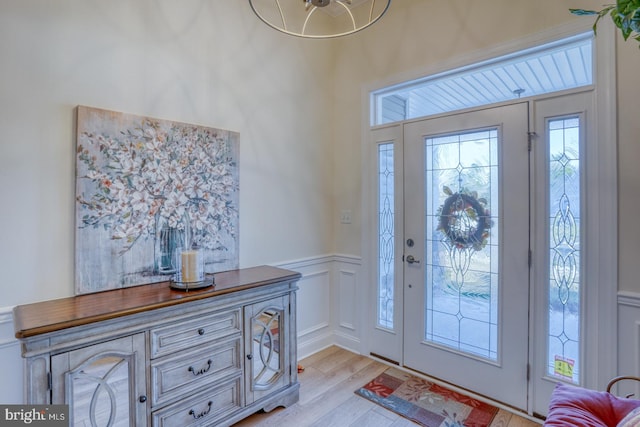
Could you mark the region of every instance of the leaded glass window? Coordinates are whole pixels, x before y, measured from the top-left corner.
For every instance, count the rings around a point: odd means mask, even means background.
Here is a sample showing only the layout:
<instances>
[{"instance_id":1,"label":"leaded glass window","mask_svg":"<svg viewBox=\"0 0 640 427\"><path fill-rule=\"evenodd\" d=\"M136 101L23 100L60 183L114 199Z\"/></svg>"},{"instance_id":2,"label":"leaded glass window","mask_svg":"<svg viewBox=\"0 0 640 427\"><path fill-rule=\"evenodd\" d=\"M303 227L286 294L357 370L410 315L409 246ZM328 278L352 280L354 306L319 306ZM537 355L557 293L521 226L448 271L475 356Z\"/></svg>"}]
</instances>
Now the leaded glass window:
<instances>
[{"instance_id":1,"label":"leaded glass window","mask_svg":"<svg viewBox=\"0 0 640 427\"><path fill-rule=\"evenodd\" d=\"M491 360L497 360L498 342L498 266L498 202L498 129L492 128L429 138L425 139L426 165L425 175L426 183L426 264L425 339L430 342Z\"/></svg>"},{"instance_id":2,"label":"leaded glass window","mask_svg":"<svg viewBox=\"0 0 640 427\"><path fill-rule=\"evenodd\" d=\"M548 375L577 384L580 383L580 362L581 256L580 242L581 238L581 186L580 157L580 117L565 117L548 121L548 156L549 231L549 251L548 350Z\"/></svg>"},{"instance_id":3,"label":"leaded glass window","mask_svg":"<svg viewBox=\"0 0 640 427\"><path fill-rule=\"evenodd\" d=\"M394 222L394 147L392 142L378 145L378 293L377 324L381 327L393 329L394 325L394 285L395 281L394 268L394 239L395 235Z\"/></svg>"}]
</instances>

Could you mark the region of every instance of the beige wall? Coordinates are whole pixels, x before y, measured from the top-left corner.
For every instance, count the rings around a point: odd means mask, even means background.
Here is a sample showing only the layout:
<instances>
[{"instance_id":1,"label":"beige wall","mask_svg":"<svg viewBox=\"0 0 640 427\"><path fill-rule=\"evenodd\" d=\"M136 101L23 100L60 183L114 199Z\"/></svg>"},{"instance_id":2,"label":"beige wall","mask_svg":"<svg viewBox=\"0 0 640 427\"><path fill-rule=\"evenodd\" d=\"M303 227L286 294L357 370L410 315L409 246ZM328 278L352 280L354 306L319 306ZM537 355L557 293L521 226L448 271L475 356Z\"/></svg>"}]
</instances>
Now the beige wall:
<instances>
[{"instance_id":1,"label":"beige wall","mask_svg":"<svg viewBox=\"0 0 640 427\"><path fill-rule=\"evenodd\" d=\"M74 277L74 106L84 105L240 131L240 211L240 266L282 262L329 253L332 248L330 128L326 117L330 114L331 43L307 43L267 28L252 14L247 1L229 0L0 0L0 198L3 202L0 211L0 307L72 295Z\"/></svg>"},{"instance_id":2,"label":"beige wall","mask_svg":"<svg viewBox=\"0 0 640 427\"><path fill-rule=\"evenodd\" d=\"M581 19L567 13L568 7L600 7L600 0L490 0L395 0L388 14L374 27L339 41L311 41L284 36L264 26L251 12L247 1L211 0L178 1L172 0L0 0L0 200L0 264L3 274L1 307L73 294L74 170L74 107L79 104L235 130L241 133L241 266L282 262L331 253L361 255L361 147L363 123L363 90L383 81L390 82L402 75L416 76L450 60ZM638 116L640 53L635 44L619 42L618 80L620 181L619 186L620 289L640 291L638 258L640 229L636 224L636 212L640 211L640 173L635 161L640 158L640 123ZM349 225L338 222L342 208L352 210L353 223Z\"/></svg>"},{"instance_id":3,"label":"beige wall","mask_svg":"<svg viewBox=\"0 0 640 427\"><path fill-rule=\"evenodd\" d=\"M638 220L640 213L640 97L640 50L635 42L622 42L619 37L618 48L618 68L617 72L618 86L618 157L619 161L618 180L619 256L619 290L640 292L640 224Z\"/></svg>"},{"instance_id":4,"label":"beige wall","mask_svg":"<svg viewBox=\"0 0 640 427\"><path fill-rule=\"evenodd\" d=\"M363 98L361 94L371 89L424 75L444 65L454 63L464 56L482 56L485 51L508 44L511 40L537 36L546 30L559 30L568 24L577 25L576 20L585 20L588 28L593 21L591 17L576 17L567 12L569 8L601 8L601 2L597 0L494 0L488 1L466 0L395 0L390 10L376 26L349 38L341 39L336 54L336 86L334 140L334 162L338 179L334 182L336 217L341 209L349 208L354 211L354 218L360 218L359 196L361 191L361 155ZM636 42L624 42L618 37L619 58L618 62L619 162L619 259L619 288L623 290L640 291L640 263L636 260L640 255L640 229L636 217L640 211L640 168L636 165L640 159L640 121L638 117L638 101L640 97L640 51ZM361 254L361 223L355 223L351 226L338 225L340 232L336 234L335 252Z\"/></svg>"}]
</instances>

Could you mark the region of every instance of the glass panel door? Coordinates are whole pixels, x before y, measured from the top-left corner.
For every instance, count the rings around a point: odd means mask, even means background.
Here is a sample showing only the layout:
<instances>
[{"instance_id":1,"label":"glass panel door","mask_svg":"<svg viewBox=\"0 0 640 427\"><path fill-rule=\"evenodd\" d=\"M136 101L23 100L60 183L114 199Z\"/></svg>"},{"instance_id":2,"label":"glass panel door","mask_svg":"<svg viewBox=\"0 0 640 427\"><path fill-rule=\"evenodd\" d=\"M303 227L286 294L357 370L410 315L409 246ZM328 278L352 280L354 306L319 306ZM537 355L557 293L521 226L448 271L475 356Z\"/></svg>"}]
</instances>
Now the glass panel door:
<instances>
[{"instance_id":1,"label":"glass panel door","mask_svg":"<svg viewBox=\"0 0 640 427\"><path fill-rule=\"evenodd\" d=\"M529 304L528 257L529 250L528 115L527 104L521 103L405 124L404 147L404 213L405 241L414 240L417 244L404 247L404 365L521 409L527 409L528 313Z\"/></svg>"}]
</instances>

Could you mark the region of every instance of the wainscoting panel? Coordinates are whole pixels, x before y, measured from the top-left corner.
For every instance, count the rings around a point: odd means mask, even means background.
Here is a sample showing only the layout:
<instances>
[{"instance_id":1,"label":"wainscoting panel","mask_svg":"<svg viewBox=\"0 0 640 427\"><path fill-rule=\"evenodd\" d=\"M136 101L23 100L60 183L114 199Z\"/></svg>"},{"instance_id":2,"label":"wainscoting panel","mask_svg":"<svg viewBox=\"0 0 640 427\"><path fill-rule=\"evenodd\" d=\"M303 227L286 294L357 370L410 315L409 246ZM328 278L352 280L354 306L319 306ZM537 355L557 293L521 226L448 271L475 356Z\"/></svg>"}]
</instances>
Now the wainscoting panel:
<instances>
[{"instance_id":1,"label":"wainscoting panel","mask_svg":"<svg viewBox=\"0 0 640 427\"><path fill-rule=\"evenodd\" d=\"M618 375L625 375L640 376L640 293L630 292L619 292L618 297ZM623 396L634 394L634 398L640 398L640 384L635 382L622 382L618 387L617 394Z\"/></svg>"},{"instance_id":2,"label":"wainscoting panel","mask_svg":"<svg viewBox=\"0 0 640 427\"><path fill-rule=\"evenodd\" d=\"M359 258L344 256L336 256L334 260L335 276L335 281L334 286L335 290L334 307L332 313L334 317L335 333L335 344L358 353L362 351L361 347L364 337L360 335L365 329L360 323L364 308L363 294L360 290L361 283L359 283L361 263Z\"/></svg>"},{"instance_id":3,"label":"wainscoting panel","mask_svg":"<svg viewBox=\"0 0 640 427\"><path fill-rule=\"evenodd\" d=\"M359 282L360 258L341 255L334 255L296 261L278 265L280 267L289 269L302 273L297 298L298 357L301 359L331 345L338 345L359 353L362 340L361 333L363 329L359 323L362 306L360 302Z\"/></svg>"},{"instance_id":4,"label":"wainscoting panel","mask_svg":"<svg viewBox=\"0 0 640 427\"><path fill-rule=\"evenodd\" d=\"M12 312L13 307L4 307L0 309L0 357L1 375L2 381L0 381L0 404L19 404L23 403L23 362L21 357L19 341L14 336L14 330Z\"/></svg>"},{"instance_id":5,"label":"wainscoting panel","mask_svg":"<svg viewBox=\"0 0 640 427\"><path fill-rule=\"evenodd\" d=\"M298 342L298 358L301 359L331 345L334 341L333 336L331 313L331 306L333 263L331 257L321 257L277 265L280 267L299 272L302 276L298 283L299 289L297 293L297 320Z\"/></svg>"},{"instance_id":6,"label":"wainscoting panel","mask_svg":"<svg viewBox=\"0 0 640 427\"><path fill-rule=\"evenodd\" d=\"M353 333L357 332L356 323L356 308L358 305L356 290L357 292L357 275L355 271L341 268L337 271L337 303L339 315L338 319L339 323L337 327Z\"/></svg>"}]
</instances>

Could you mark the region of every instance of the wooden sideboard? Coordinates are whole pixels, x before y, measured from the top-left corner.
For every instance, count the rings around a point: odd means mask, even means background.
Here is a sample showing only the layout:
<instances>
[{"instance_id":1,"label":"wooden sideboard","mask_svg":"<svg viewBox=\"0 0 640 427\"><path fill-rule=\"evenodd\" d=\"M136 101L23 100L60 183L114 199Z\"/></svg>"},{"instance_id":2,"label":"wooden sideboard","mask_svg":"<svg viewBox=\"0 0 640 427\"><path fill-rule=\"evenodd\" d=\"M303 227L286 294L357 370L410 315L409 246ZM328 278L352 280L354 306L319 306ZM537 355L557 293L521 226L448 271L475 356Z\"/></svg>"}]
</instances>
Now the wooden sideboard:
<instances>
[{"instance_id":1,"label":"wooden sideboard","mask_svg":"<svg viewBox=\"0 0 640 427\"><path fill-rule=\"evenodd\" d=\"M298 401L296 325L296 289L300 273L268 266L215 273L215 287L185 292L171 289L165 282L16 306L14 310L15 335L20 340L25 361L25 404L69 404L71 425L178 426L228 426L261 409L269 411L278 406L288 406Z\"/></svg>"}]
</instances>

